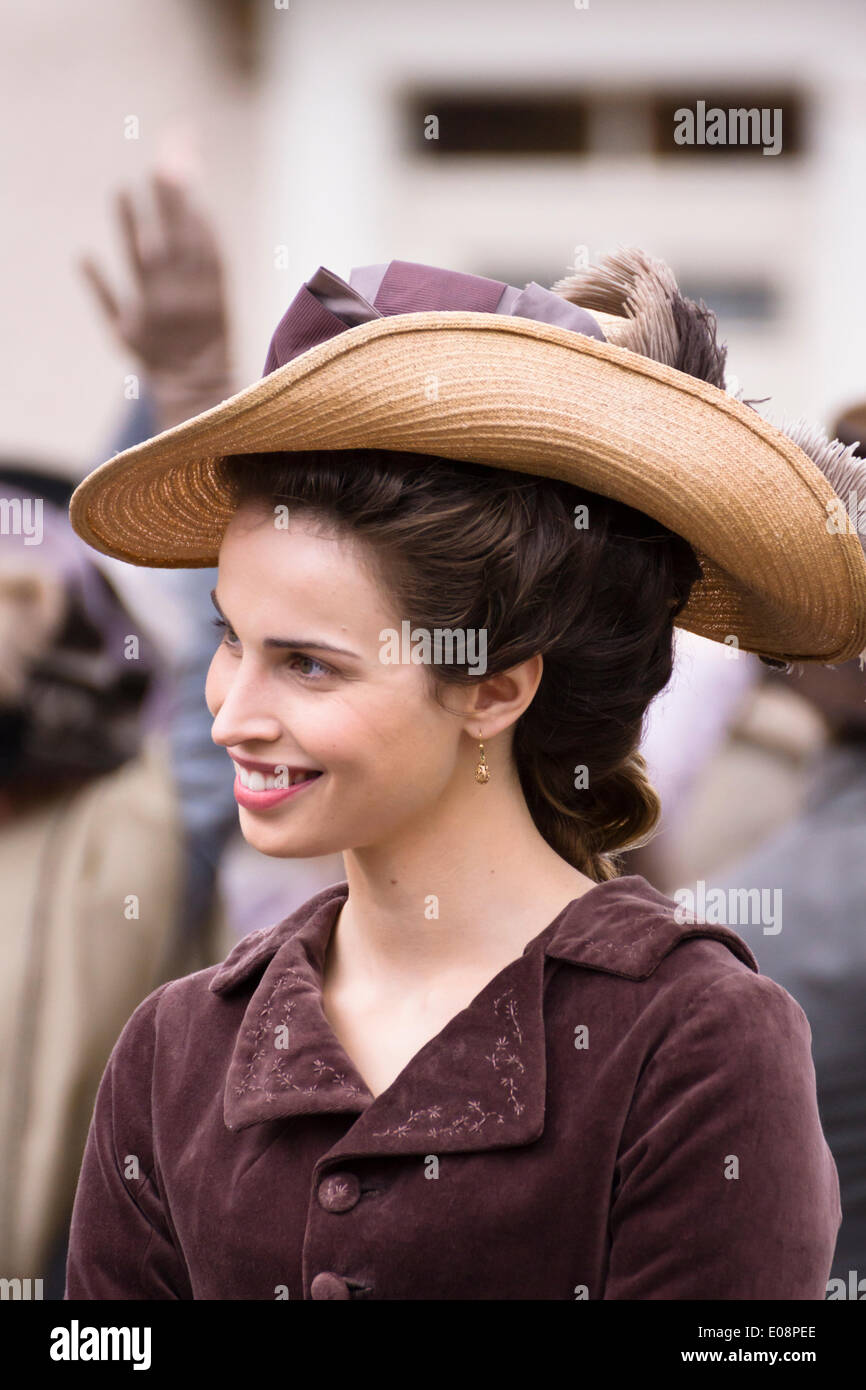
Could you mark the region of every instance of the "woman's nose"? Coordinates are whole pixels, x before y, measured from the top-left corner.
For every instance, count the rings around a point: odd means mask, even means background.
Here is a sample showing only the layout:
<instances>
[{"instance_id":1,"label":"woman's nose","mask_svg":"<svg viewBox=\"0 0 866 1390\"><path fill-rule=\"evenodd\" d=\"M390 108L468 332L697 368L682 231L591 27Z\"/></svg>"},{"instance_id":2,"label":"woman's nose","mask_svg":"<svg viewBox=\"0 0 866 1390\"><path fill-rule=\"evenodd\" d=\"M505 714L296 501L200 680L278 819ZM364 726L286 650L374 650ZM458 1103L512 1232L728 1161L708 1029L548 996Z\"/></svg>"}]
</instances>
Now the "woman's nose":
<instances>
[{"instance_id":1,"label":"woman's nose","mask_svg":"<svg viewBox=\"0 0 866 1390\"><path fill-rule=\"evenodd\" d=\"M213 719L211 735L214 742L223 746L239 746L260 741L268 742L279 738L282 732L280 720L271 708L267 681L256 675L248 669L245 673L242 659L232 676L221 691L217 709Z\"/></svg>"}]
</instances>

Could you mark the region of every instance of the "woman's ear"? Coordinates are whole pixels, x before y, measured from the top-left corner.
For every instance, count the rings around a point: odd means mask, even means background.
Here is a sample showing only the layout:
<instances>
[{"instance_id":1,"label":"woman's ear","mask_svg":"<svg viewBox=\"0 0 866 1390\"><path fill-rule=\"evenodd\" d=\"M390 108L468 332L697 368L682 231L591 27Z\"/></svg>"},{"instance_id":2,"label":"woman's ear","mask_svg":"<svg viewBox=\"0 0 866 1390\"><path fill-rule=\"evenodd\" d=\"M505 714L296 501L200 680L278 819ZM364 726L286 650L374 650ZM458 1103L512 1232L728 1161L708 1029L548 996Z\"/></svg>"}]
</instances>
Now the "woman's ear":
<instances>
[{"instance_id":1,"label":"woman's ear","mask_svg":"<svg viewBox=\"0 0 866 1390\"><path fill-rule=\"evenodd\" d=\"M474 739L479 728L484 728L484 739L492 739L498 733L512 726L531 703L539 686L543 672L543 656L538 652L523 662L505 671L481 680L469 687L469 702L465 707L465 729Z\"/></svg>"}]
</instances>

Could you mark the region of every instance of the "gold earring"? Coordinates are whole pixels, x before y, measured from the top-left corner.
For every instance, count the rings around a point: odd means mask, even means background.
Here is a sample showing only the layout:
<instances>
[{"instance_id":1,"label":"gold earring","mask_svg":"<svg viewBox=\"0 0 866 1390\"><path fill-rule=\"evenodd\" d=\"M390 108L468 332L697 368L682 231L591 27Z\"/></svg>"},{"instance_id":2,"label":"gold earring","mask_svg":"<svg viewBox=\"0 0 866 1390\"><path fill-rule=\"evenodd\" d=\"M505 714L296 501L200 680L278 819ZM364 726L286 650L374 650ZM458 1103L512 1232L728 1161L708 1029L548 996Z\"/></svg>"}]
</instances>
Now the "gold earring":
<instances>
[{"instance_id":1,"label":"gold earring","mask_svg":"<svg viewBox=\"0 0 866 1390\"><path fill-rule=\"evenodd\" d=\"M479 737L479 747L480 759L475 770L475 780L479 783L487 783L489 780L489 771L483 742L481 742Z\"/></svg>"}]
</instances>

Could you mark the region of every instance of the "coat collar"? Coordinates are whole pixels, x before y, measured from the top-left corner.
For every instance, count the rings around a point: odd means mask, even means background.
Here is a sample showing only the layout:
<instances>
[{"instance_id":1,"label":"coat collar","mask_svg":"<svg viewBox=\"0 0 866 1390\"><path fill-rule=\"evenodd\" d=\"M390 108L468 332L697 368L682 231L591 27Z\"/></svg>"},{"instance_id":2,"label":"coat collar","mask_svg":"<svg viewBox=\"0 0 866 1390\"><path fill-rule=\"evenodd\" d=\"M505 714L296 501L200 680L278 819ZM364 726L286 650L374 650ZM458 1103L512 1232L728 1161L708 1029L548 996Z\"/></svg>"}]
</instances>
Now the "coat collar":
<instances>
[{"instance_id":1,"label":"coat collar","mask_svg":"<svg viewBox=\"0 0 866 1390\"><path fill-rule=\"evenodd\" d=\"M708 936L724 942L747 966L757 972L757 960L742 939L727 927L675 920L675 904L637 874L602 882L571 903L411 1060L389 1088L374 1098L327 1022L321 1005L321 974L330 933L349 891L345 880L321 891L278 925L247 935L230 953L210 981L210 990L225 997L265 967L248 1003L231 1058L223 1099L226 1128L236 1132L261 1121L340 1111L360 1116L330 1155L418 1153L492 1149L531 1142L543 1133L546 1084L546 1055L543 1004L544 967L548 957L630 979L645 980L680 941L691 936Z\"/></svg>"}]
</instances>

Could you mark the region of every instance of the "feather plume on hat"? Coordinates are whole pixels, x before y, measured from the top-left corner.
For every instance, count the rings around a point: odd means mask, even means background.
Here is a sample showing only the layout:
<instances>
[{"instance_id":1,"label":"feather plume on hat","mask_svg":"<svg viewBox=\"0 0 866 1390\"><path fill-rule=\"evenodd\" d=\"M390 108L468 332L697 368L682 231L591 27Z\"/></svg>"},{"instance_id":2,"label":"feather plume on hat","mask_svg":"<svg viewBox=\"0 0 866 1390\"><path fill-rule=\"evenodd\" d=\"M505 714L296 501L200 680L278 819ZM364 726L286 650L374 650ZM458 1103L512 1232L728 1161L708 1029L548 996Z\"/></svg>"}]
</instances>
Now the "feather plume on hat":
<instances>
[{"instance_id":1,"label":"feather plume on hat","mask_svg":"<svg viewBox=\"0 0 866 1390\"><path fill-rule=\"evenodd\" d=\"M622 247L591 265L562 278L550 287L553 292L598 314L608 341L689 374L725 390L727 346L717 341L717 318L702 300L697 302L682 295L667 264L634 247ZM804 417L775 419L767 419L813 460L843 502L853 494L866 503L866 460L856 455L860 440L847 445L838 439L830 439L823 427ZM754 405L739 390L729 393L752 409ZM866 556L866 534L855 531ZM787 664L762 657L766 664L783 666ZM862 668L866 662L866 649L858 657Z\"/></svg>"},{"instance_id":2,"label":"feather plume on hat","mask_svg":"<svg viewBox=\"0 0 866 1390\"><path fill-rule=\"evenodd\" d=\"M601 258L599 263L557 281L550 289L566 299L592 311L618 316L625 321L604 330L608 341L697 377L724 390L727 347L716 342L716 317L705 305L686 298L680 293L670 267L664 262L652 258L639 248L622 248Z\"/></svg>"}]
</instances>

